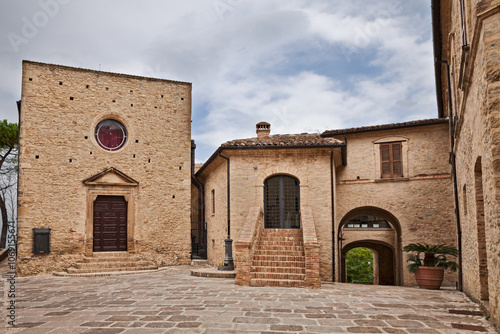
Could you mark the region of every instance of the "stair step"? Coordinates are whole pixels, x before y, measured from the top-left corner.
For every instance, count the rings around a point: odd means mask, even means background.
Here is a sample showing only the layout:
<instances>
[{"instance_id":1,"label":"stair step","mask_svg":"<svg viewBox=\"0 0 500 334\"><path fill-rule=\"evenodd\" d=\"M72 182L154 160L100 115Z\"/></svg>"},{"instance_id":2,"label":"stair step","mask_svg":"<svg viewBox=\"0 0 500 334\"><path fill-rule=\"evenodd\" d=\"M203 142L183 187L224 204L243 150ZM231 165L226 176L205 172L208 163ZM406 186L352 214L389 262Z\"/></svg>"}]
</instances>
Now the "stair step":
<instances>
[{"instance_id":1,"label":"stair step","mask_svg":"<svg viewBox=\"0 0 500 334\"><path fill-rule=\"evenodd\" d=\"M283 247L294 247L292 246L299 247L303 247L303 245L302 241L296 241L276 240L259 240L257 243L257 247L266 247L270 246Z\"/></svg>"},{"instance_id":2,"label":"stair step","mask_svg":"<svg viewBox=\"0 0 500 334\"><path fill-rule=\"evenodd\" d=\"M76 268L78 269L93 268L109 268L116 267L114 268L125 267L133 267L137 266L141 267L145 266L149 266L152 264L151 263L144 261L132 261L129 260L121 262L116 261L112 262L90 262L76 263Z\"/></svg>"},{"instance_id":3,"label":"stair step","mask_svg":"<svg viewBox=\"0 0 500 334\"><path fill-rule=\"evenodd\" d=\"M305 274L282 273L258 272L251 272L251 278L260 279L268 279L289 280L304 280L305 278Z\"/></svg>"},{"instance_id":4,"label":"stair step","mask_svg":"<svg viewBox=\"0 0 500 334\"><path fill-rule=\"evenodd\" d=\"M91 277L112 276L131 275L136 274L151 273L159 271L157 270L159 269L153 269L155 270L145 270L123 271L107 271L103 272L83 273L76 273L58 272L54 272L53 274L54 276L65 277Z\"/></svg>"},{"instance_id":5,"label":"stair step","mask_svg":"<svg viewBox=\"0 0 500 334\"><path fill-rule=\"evenodd\" d=\"M304 256L305 254L303 250L301 251L297 251L277 250L258 249L254 251L254 255L259 255L259 256L263 255L274 256Z\"/></svg>"},{"instance_id":6,"label":"stair step","mask_svg":"<svg viewBox=\"0 0 500 334\"><path fill-rule=\"evenodd\" d=\"M106 257L100 256L98 257L84 257L83 262L89 263L110 262L122 262L139 261L139 258L135 256L123 257L124 256L114 257Z\"/></svg>"},{"instance_id":7,"label":"stair step","mask_svg":"<svg viewBox=\"0 0 500 334\"><path fill-rule=\"evenodd\" d=\"M132 254L125 251L121 252L96 252L92 253L92 255L94 258L105 257L115 257L113 258L122 257L130 257L131 255Z\"/></svg>"},{"instance_id":8,"label":"stair step","mask_svg":"<svg viewBox=\"0 0 500 334\"><path fill-rule=\"evenodd\" d=\"M305 285L303 280L289 280L267 279L259 279L254 278L250 279L250 285L253 286L265 286L284 287L302 287Z\"/></svg>"},{"instance_id":9,"label":"stair step","mask_svg":"<svg viewBox=\"0 0 500 334\"><path fill-rule=\"evenodd\" d=\"M271 244L265 245L257 244L256 249L257 250L271 250L290 251L304 251L304 246L300 245L285 245L287 246L281 245L277 245Z\"/></svg>"},{"instance_id":10,"label":"stair step","mask_svg":"<svg viewBox=\"0 0 500 334\"><path fill-rule=\"evenodd\" d=\"M305 261L305 257L304 255L298 256L278 255L254 255L253 260L260 261L287 261L285 262L292 261L301 261L299 262Z\"/></svg>"},{"instance_id":11,"label":"stair step","mask_svg":"<svg viewBox=\"0 0 500 334\"><path fill-rule=\"evenodd\" d=\"M104 272L125 271L136 271L151 270L155 270L159 268L155 266L135 266L133 267L118 267L96 268L84 268L80 269L76 268L68 268L67 271L69 274L82 273L93 273Z\"/></svg>"},{"instance_id":12,"label":"stair step","mask_svg":"<svg viewBox=\"0 0 500 334\"><path fill-rule=\"evenodd\" d=\"M257 267L263 266L268 267L305 267L305 260L303 261L283 261L263 260L257 260L253 259L251 265Z\"/></svg>"},{"instance_id":13,"label":"stair step","mask_svg":"<svg viewBox=\"0 0 500 334\"><path fill-rule=\"evenodd\" d=\"M280 273L286 273L301 274L305 274L305 266L301 267L283 266L280 267L276 266L251 266L251 272L259 272Z\"/></svg>"}]
</instances>

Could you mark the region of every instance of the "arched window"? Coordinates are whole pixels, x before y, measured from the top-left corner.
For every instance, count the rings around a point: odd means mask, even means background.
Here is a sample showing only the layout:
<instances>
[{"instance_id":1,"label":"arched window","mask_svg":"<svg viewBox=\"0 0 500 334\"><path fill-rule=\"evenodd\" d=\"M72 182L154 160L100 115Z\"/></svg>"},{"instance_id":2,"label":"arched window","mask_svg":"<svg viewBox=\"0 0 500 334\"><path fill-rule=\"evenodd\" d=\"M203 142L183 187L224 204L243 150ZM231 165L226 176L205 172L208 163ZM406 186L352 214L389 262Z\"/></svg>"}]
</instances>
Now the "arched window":
<instances>
[{"instance_id":1,"label":"arched window","mask_svg":"<svg viewBox=\"0 0 500 334\"><path fill-rule=\"evenodd\" d=\"M283 175L277 175L267 179L264 184L264 202L265 228L300 228L300 204L299 181L294 177Z\"/></svg>"}]
</instances>

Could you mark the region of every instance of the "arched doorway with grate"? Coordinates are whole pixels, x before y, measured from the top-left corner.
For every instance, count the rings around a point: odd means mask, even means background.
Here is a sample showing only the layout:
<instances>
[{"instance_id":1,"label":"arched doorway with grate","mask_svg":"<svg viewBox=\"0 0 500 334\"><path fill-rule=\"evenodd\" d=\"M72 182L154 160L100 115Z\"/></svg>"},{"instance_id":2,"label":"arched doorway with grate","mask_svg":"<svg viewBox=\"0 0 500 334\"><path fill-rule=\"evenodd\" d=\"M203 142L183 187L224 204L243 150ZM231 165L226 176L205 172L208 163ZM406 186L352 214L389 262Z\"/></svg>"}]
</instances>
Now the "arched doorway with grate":
<instances>
[{"instance_id":1,"label":"arched doorway with grate","mask_svg":"<svg viewBox=\"0 0 500 334\"><path fill-rule=\"evenodd\" d=\"M265 229L300 229L300 185L299 180L294 177L287 175L275 175L266 179L264 183L264 213Z\"/></svg>"}]
</instances>

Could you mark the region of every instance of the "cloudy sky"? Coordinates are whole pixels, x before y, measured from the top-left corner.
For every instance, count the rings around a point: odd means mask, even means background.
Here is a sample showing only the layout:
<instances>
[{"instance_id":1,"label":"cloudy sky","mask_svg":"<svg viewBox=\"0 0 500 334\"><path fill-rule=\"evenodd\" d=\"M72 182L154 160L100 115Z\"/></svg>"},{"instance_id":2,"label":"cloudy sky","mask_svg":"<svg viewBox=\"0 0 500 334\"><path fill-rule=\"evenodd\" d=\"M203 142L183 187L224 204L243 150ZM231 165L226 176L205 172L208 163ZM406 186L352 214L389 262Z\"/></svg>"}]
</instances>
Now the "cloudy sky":
<instances>
[{"instance_id":1,"label":"cloudy sky","mask_svg":"<svg viewBox=\"0 0 500 334\"><path fill-rule=\"evenodd\" d=\"M17 122L16 102L21 96L21 63L23 59L85 68L184 81L193 83L193 137L198 144L197 157L198 162L206 160L220 144L228 140L255 136L255 123L266 120L272 124L272 133L320 132L330 129L389 123L437 117L433 72L430 9L430 1L414 0L200 0L181 1L162 0L0 0L0 119Z\"/></svg>"}]
</instances>

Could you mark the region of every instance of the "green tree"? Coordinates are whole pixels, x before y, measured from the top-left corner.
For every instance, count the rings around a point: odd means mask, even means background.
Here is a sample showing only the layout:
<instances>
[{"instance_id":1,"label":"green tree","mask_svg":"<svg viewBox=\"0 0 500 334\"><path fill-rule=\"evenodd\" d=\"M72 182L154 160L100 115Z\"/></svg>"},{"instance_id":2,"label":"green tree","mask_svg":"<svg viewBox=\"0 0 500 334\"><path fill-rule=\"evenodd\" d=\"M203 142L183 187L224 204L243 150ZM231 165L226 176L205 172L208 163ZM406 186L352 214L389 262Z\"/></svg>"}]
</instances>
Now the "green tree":
<instances>
[{"instance_id":1,"label":"green tree","mask_svg":"<svg viewBox=\"0 0 500 334\"><path fill-rule=\"evenodd\" d=\"M5 246L7 234L8 220L9 216L7 206L7 200L12 193L12 189L17 181L17 167L18 145L19 129L17 123L10 123L4 120L0 124L0 208L2 227L0 237L0 247Z\"/></svg>"},{"instance_id":2,"label":"green tree","mask_svg":"<svg viewBox=\"0 0 500 334\"><path fill-rule=\"evenodd\" d=\"M347 252L346 257L346 269L347 282L351 283L354 281L373 282L373 254L371 250L367 248L359 247L351 250Z\"/></svg>"}]
</instances>

